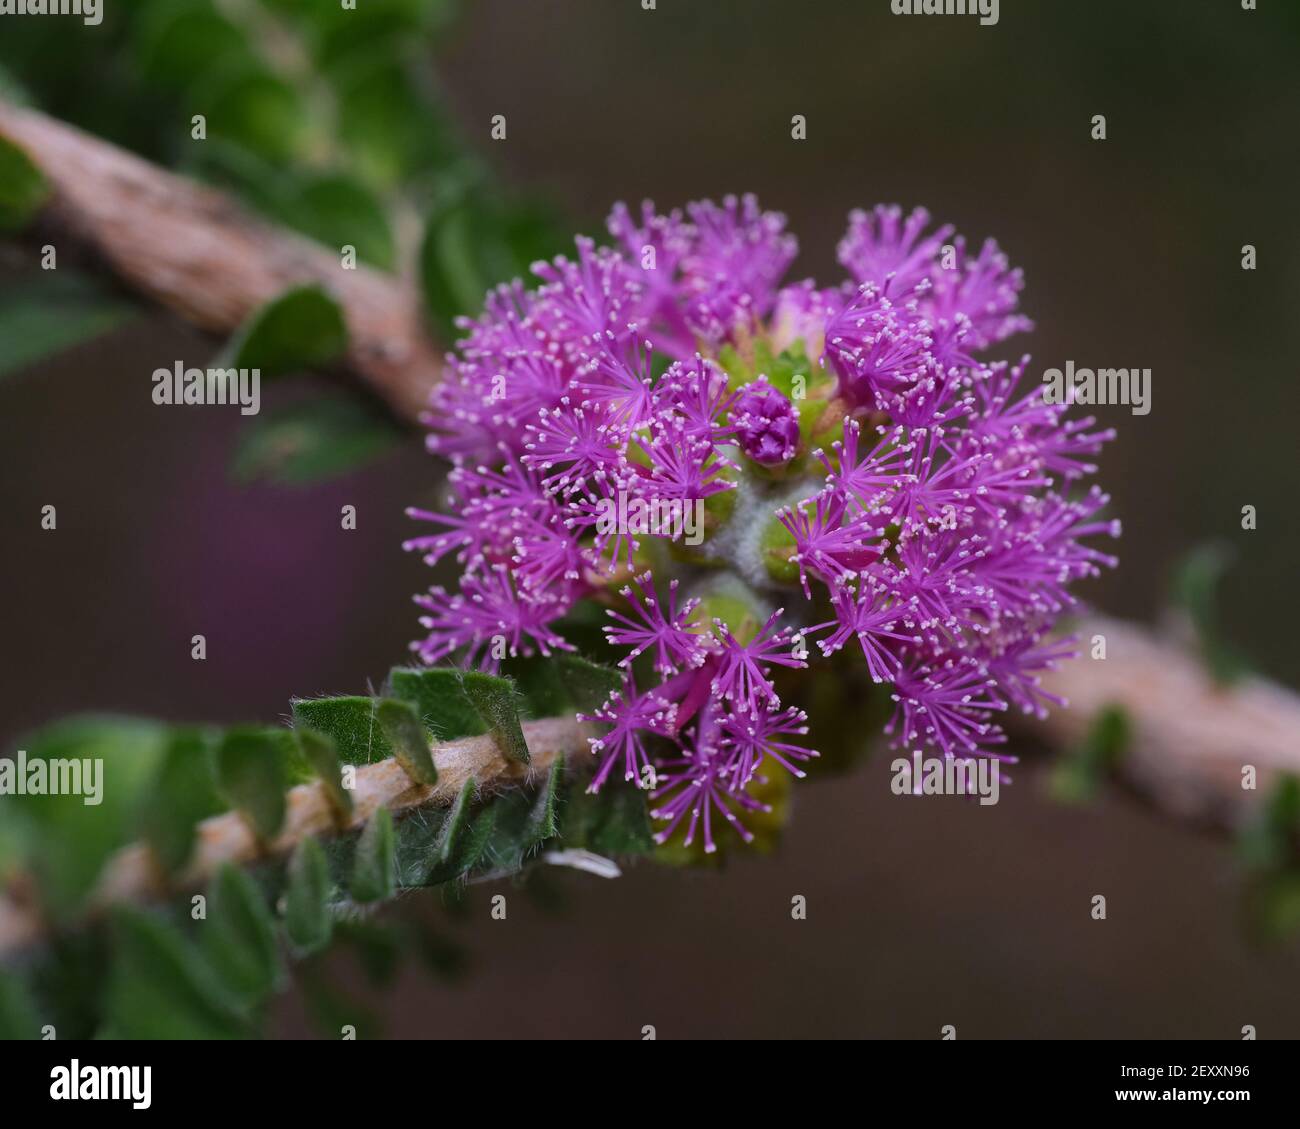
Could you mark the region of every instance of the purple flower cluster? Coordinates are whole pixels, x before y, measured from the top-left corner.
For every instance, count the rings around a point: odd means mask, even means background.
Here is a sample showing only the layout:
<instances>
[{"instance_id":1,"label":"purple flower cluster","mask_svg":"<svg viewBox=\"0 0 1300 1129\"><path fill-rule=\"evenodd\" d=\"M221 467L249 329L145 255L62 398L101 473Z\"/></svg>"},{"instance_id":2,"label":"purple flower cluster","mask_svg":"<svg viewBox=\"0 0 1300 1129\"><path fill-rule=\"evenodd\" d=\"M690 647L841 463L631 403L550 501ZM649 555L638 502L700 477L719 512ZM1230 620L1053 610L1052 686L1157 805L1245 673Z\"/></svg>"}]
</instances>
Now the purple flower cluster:
<instances>
[{"instance_id":1,"label":"purple flower cluster","mask_svg":"<svg viewBox=\"0 0 1300 1129\"><path fill-rule=\"evenodd\" d=\"M780 702L772 671L806 666L808 637L828 656L857 639L871 679L891 684L896 710L888 729L897 744L955 757L1004 756L997 716L1010 705L1038 713L1056 701L1039 688L1039 675L1072 652L1047 636L1057 615L1074 604L1068 586L1115 560L1081 543L1092 534L1118 535L1118 523L1099 519L1106 495L1076 487L1110 433L1019 386L1028 364L981 361L980 354L1031 325L1017 310L1022 280L991 240L974 256L948 226L931 229L927 213L888 207L853 214L838 255L851 278L826 290L809 281L781 286L797 247L782 218L747 196L660 214L648 202L636 214L620 204L609 218L610 248L579 238L574 256L534 265L535 289L516 281L489 294L481 317L470 321L431 404L429 449L453 462L447 513L409 511L436 529L407 543L432 563L453 556L463 572L457 593L435 588L419 598L426 637L412 647L427 664L453 659L494 671L504 657L573 649L564 622L580 600L608 607L607 641L623 649L624 685L595 713L596 791L615 773L651 790L662 842L681 829L713 851L718 818L748 841L743 815L765 809L750 787L770 765L802 776L807 716Z\"/></svg>"}]
</instances>

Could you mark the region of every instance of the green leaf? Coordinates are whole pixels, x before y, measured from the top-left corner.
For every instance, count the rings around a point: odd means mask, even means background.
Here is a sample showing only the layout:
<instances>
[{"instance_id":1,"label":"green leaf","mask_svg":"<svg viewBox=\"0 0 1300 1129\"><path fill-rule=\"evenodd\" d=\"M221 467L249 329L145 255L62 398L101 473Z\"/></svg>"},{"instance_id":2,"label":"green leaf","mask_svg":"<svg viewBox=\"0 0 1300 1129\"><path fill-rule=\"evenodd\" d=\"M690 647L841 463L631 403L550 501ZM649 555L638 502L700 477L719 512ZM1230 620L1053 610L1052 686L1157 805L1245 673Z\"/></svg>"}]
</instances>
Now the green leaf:
<instances>
[{"instance_id":1,"label":"green leaf","mask_svg":"<svg viewBox=\"0 0 1300 1129\"><path fill-rule=\"evenodd\" d=\"M217 773L220 786L231 805L239 810L260 839L273 840L283 823L286 809L285 793L290 782L285 746L279 737L263 729L235 728L226 733L217 751Z\"/></svg>"},{"instance_id":2,"label":"green leaf","mask_svg":"<svg viewBox=\"0 0 1300 1129\"><path fill-rule=\"evenodd\" d=\"M323 784L328 800L338 822L346 823L351 816L353 805L351 793L343 787L341 765L333 739L304 725L295 729L300 754Z\"/></svg>"},{"instance_id":3,"label":"green leaf","mask_svg":"<svg viewBox=\"0 0 1300 1129\"><path fill-rule=\"evenodd\" d=\"M503 227L498 209L482 201L482 187L471 184L459 186L447 193L445 202L434 209L429 218L420 251L421 286L427 314L443 339L454 339L454 319L459 315L473 313L482 307L484 296L490 287L519 275L529 264L517 262L510 246L503 237Z\"/></svg>"},{"instance_id":4,"label":"green leaf","mask_svg":"<svg viewBox=\"0 0 1300 1129\"><path fill-rule=\"evenodd\" d=\"M36 879L45 906L57 917L74 912L93 886L110 854L137 838L139 818L160 765L167 738L166 726L128 719L87 717L63 720L19 741L17 759L0 763L0 776L14 774L0 799L0 823L14 822L22 828L30 856L25 863ZM39 780L45 793L57 782L60 794L31 794ZM21 777L29 794L14 794Z\"/></svg>"},{"instance_id":5,"label":"green leaf","mask_svg":"<svg viewBox=\"0 0 1300 1129\"><path fill-rule=\"evenodd\" d=\"M45 203L50 193L50 187L44 175L21 148L0 135L0 231L16 231L26 226Z\"/></svg>"},{"instance_id":6,"label":"green leaf","mask_svg":"<svg viewBox=\"0 0 1300 1129\"><path fill-rule=\"evenodd\" d=\"M387 808L380 808L366 825L357 844L349 892L353 900L360 903L374 902L391 897L395 889L395 845L392 815Z\"/></svg>"},{"instance_id":7,"label":"green leaf","mask_svg":"<svg viewBox=\"0 0 1300 1129\"><path fill-rule=\"evenodd\" d=\"M316 838L309 837L301 842L295 850L288 864L288 883L285 899L285 928L289 940L301 956L322 950L328 944L332 931L332 920L329 909L329 900L332 884L325 854Z\"/></svg>"},{"instance_id":8,"label":"green leaf","mask_svg":"<svg viewBox=\"0 0 1300 1129\"><path fill-rule=\"evenodd\" d=\"M1255 870L1279 869L1300 861L1300 777L1283 773L1251 819L1242 827L1238 841L1239 851L1246 864Z\"/></svg>"},{"instance_id":9,"label":"green leaf","mask_svg":"<svg viewBox=\"0 0 1300 1129\"><path fill-rule=\"evenodd\" d=\"M646 791L632 787L608 787L595 794L589 793L576 786L571 788L561 811L560 834L565 847L584 847L602 856L622 857L648 854L654 847Z\"/></svg>"},{"instance_id":10,"label":"green leaf","mask_svg":"<svg viewBox=\"0 0 1300 1129\"><path fill-rule=\"evenodd\" d=\"M55 270L32 272L13 284L0 288L0 376L25 368L44 358L103 335L135 316L135 308L68 266Z\"/></svg>"},{"instance_id":11,"label":"green leaf","mask_svg":"<svg viewBox=\"0 0 1300 1129\"><path fill-rule=\"evenodd\" d=\"M126 1039L192 1039L245 1038L252 1032L237 1005L199 953L175 929L149 913L121 905L112 912L114 957L105 1000L105 1021L115 1037Z\"/></svg>"},{"instance_id":12,"label":"green leaf","mask_svg":"<svg viewBox=\"0 0 1300 1129\"><path fill-rule=\"evenodd\" d=\"M1099 711L1093 719L1081 745L1067 752L1055 766L1049 779L1049 787L1056 800L1067 803L1083 803L1094 798L1102 786L1115 772L1131 740L1131 724L1125 711L1115 705Z\"/></svg>"},{"instance_id":13,"label":"green leaf","mask_svg":"<svg viewBox=\"0 0 1300 1129\"><path fill-rule=\"evenodd\" d=\"M406 702L390 699L379 701L376 710L376 717L383 732L403 769L414 783L431 786L437 782L437 772L431 755L428 736L414 708Z\"/></svg>"},{"instance_id":14,"label":"green leaf","mask_svg":"<svg viewBox=\"0 0 1300 1129\"><path fill-rule=\"evenodd\" d=\"M344 246L353 245L360 259L383 269L392 269L394 258L393 237L384 208L372 191L341 172L312 177L300 186L294 198L295 227L333 250L340 251Z\"/></svg>"},{"instance_id":15,"label":"green leaf","mask_svg":"<svg viewBox=\"0 0 1300 1129\"><path fill-rule=\"evenodd\" d=\"M197 82L220 69L230 69L233 63L245 69L255 64L255 56L243 31L216 10L208 0L174 0L169 4L148 8L131 26L134 63L139 77L172 91L185 92Z\"/></svg>"},{"instance_id":16,"label":"green leaf","mask_svg":"<svg viewBox=\"0 0 1300 1129\"><path fill-rule=\"evenodd\" d=\"M179 872L190 859L195 841L197 824L204 819L225 810L216 782L211 743L207 735L196 729L177 729L170 734L158 776L146 801L142 817L142 835L166 870L170 873Z\"/></svg>"},{"instance_id":17,"label":"green leaf","mask_svg":"<svg viewBox=\"0 0 1300 1129\"><path fill-rule=\"evenodd\" d=\"M508 760L528 764L530 757L519 720L519 698L513 682L504 678L477 672L468 672L463 675L463 684L466 695L492 734L502 755Z\"/></svg>"},{"instance_id":18,"label":"green leaf","mask_svg":"<svg viewBox=\"0 0 1300 1129\"><path fill-rule=\"evenodd\" d=\"M574 712L572 699L554 657L534 656L509 659L502 664L502 672L515 682L526 715L534 719L552 717Z\"/></svg>"},{"instance_id":19,"label":"green leaf","mask_svg":"<svg viewBox=\"0 0 1300 1129\"><path fill-rule=\"evenodd\" d=\"M615 669L592 662L577 655L566 653L558 657L555 664L559 676L577 707L584 712L594 712L607 702L611 694L622 689L624 676Z\"/></svg>"},{"instance_id":20,"label":"green leaf","mask_svg":"<svg viewBox=\"0 0 1300 1129\"><path fill-rule=\"evenodd\" d=\"M414 704L422 722L440 742L483 734L487 727L465 692L461 671L453 668L395 668L389 674L389 696Z\"/></svg>"},{"instance_id":21,"label":"green leaf","mask_svg":"<svg viewBox=\"0 0 1300 1129\"><path fill-rule=\"evenodd\" d=\"M305 102L295 89L276 75L255 64L220 69L195 87L189 110L206 115L208 137L225 139L242 145L268 160L290 163L304 156L310 140L311 127Z\"/></svg>"},{"instance_id":22,"label":"green leaf","mask_svg":"<svg viewBox=\"0 0 1300 1129\"><path fill-rule=\"evenodd\" d=\"M318 482L355 471L396 446L402 434L393 420L358 396L328 395L272 408L246 423L240 431L232 462L232 473L237 482L269 481L278 485L295 486Z\"/></svg>"},{"instance_id":23,"label":"green leaf","mask_svg":"<svg viewBox=\"0 0 1300 1129\"><path fill-rule=\"evenodd\" d=\"M16 975L0 969L0 1040L32 1040L40 1037L42 1025L27 987Z\"/></svg>"},{"instance_id":24,"label":"green leaf","mask_svg":"<svg viewBox=\"0 0 1300 1129\"><path fill-rule=\"evenodd\" d=\"M207 918L203 929L204 947L211 965L233 996L250 1006L259 1003L278 987L283 974L274 921L256 884L241 868L225 863L219 872L209 896Z\"/></svg>"},{"instance_id":25,"label":"green leaf","mask_svg":"<svg viewBox=\"0 0 1300 1129\"><path fill-rule=\"evenodd\" d=\"M235 336L228 352L229 360L219 367L259 369L264 378L325 365L337 360L346 349L348 337L342 310L336 301L319 285L309 284L290 289L255 312Z\"/></svg>"},{"instance_id":26,"label":"green leaf","mask_svg":"<svg viewBox=\"0 0 1300 1129\"><path fill-rule=\"evenodd\" d=\"M365 696L342 696L326 698L292 700L292 711L295 727L307 726L333 739L339 757L344 764L363 765L378 762L393 756L393 751L375 717L375 699Z\"/></svg>"},{"instance_id":27,"label":"green leaf","mask_svg":"<svg viewBox=\"0 0 1300 1129\"><path fill-rule=\"evenodd\" d=\"M1214 680L1222 685L1232 685L1250 670L1248 662L1224 637L1217 611L1216 592L1220 581L1233 562L1233 552L1221 543L1199 546L1186 556L1175 574L1173 593L1175 605L1182 608L1192 621L1203 658Z\"/></svg>"},{"instance_id":28,"label":"green leaf","mask_svg":"<svg viewBox=\"0 0 1300 1129\"><path fill-rule=\"evenodd\" d=\"M520 869L541 844L558 833L557 805L563 764L557 760L538 789L516 789L497 796L491 802L494 819L492 833L486 843L480 866L492 872L514 873Z\"/></svg>"}]
</instances>

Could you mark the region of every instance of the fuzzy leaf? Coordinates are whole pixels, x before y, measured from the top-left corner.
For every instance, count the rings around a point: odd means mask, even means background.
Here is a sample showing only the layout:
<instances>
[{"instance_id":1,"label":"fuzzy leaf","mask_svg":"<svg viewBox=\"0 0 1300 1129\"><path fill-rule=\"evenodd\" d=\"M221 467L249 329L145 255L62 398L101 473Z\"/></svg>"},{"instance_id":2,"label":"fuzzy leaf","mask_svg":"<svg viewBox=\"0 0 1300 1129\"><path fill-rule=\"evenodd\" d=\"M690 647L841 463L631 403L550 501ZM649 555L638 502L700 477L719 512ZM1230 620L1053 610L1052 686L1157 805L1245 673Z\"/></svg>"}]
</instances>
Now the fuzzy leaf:
<instances>
[{"instance_id":1,"label":"fuzzy leaf","mask_svg":"<svg viewBox=\"0 0 1300 1129\"><path fill-rule=\"evenodd\" d=\"M390 699L379 701L376 711L376 717L382 730L404 771L415 783L432 786L437 780L437 772L430 752L428 736L414 708L406 702Z\"/></svg>"},{"instance_id":2,"label":"fuzzy leaf","mask_svg":"<svg viewBox=\"0 0 1300 1129\"><path fill-rule=\"evenodd\" d=\"M208 915L203 931L204 947L211 965L233 996L249 1005L258 1003L276 989L283 975L274 922L257 885L243 870L231 864L224 864L218 874L208 900Z\"/></svg>"},{"instance_id":3,"label":"fuzzy leaf","mask_svg":"<svg viewBox=\"0 0 1300 1129\"><path fill-rule=\"evenodd\" d=\"M0 797L0 823L14 822L21 830L29 857L25 861L37 881L45 905L57 918L74 911L93 885L110 853L137 838L139 819L162 760L167 737L165 725L128 719L87 717L62 721L18 741L20 757L0 764L0 774L13 773L16 779L25 763L24 782L34 786L39 776L49 782L52 771L58 778L61 794L11 794Z\"/></svg>"},{"instance_id":4,"label":"fuzzy leaf","mask_svg":"<svg viewBox=\"0 0 1300 1129\"><path fill-rule=\"evenodd\" d=\"M23 150L0 135L0 231L16 231L27 226L49 197L50 187L44 175Z\"/></svg>"},{"instance_id":5,"label":"fuzzy leaf","mask_svg":"<svg viewBox=\"0 0 1300 1129\"><path fill-rule=\"evenodd\" d=\"M321 950L328 944L332 930L332 920L329 910L329 898L332 885L325 853L317 839L310 837L299 843L289 862L285 910L285 927L289 940L300 955L307 955Z\"/></svg>"},{"instance_id":6,"label":"fuzzy leaf","mask_svg":"<svg viewBox=\"0 0 1300 1129\"><path fill-rule=\"evenodd\" d=\"M142 819L142 835L169 873L176 873L187 863L193 850L197 823L226 809L217 788L211 745L208 737L198 729L177 729L170 735L159 772L146 801Z\"/></svg>"},{"instance_id":7,"label":"fuzzy leaf","mask_svg":"<svg viewBox=\"0 0 1300 1129\"><path fill-rule=\"evenodd\" d=\"M338 822L345 823L351 816L353 804L351 793L343 787L340 761L333 739L305 725L294 729L300 755L323 784L328 800Z\"/></svg>"},{"instance_id":8,"label":"fuzzy leaf","mask_svg":"<svg viewBox=\"0 0 1300 1129\"><path fill-rule=\"evenodd\" d=\"M363 765L377 762L392 757L393 751L377 722L375 715L375 700L367 696L341 696L332 698L296 699L291 703L295 727L305 725L331 738L334 742L340 759L344 764Z\"/></svg>"},{"instance_id":9,"label":"fuzzy leaf","mask_svg":"<svg viewBox=\"0 0 1300 1129\"><path fill-rule=\"evenodd\" d=\"M40 1038L42 1026L30 993L24 983L17 975L0 969L0 1040L27 1040Z\"/></svg>"},{"instance_id":10,"label":"fuzzy leaf","mask_svg":"<svg viewBox=\"0 0 1300 1129\"><path fill-rule=\"evenodd\" d=\"M260 839L272 840L283 824L286 808L285 792L291 780L284 745L277 735L258 728L235 728L226 733L217 751L218 782L229 803L241 812Z\"/></svg>"},{"instance_id":11,"label":"fuzzy leaf","mask_svg":"<svg viewBox=\"0 0 1300 1129\"><path fill-rule=\"evenodd\" d=\"M393 420L356 395L322 396L273 408L250 420L240 429L230 471L237 482L269 481L278 485L295 486L317 482L354 471L395 446L401 435Z\"/></svg>"},{"instance_id":12,"label":"fuzzy leaf","mask_svg":"<svg viewBox=\"0 0 1300 1129\"><path fill-rule=\"evenodd\" d=\"M484 857L478 862L481 867L493 872L513 873L519 870L542 843L558 832L557 806L563 763L557 760L537 790L518 789L503 794L490 801L495 820L492 833L485 846Z\"/></svg>"},{"instance_id":13,"label":"fuzzy leaf","mask_svg":"<svg viewBox=\"0 0 1300 1129\"><path fill-rule=\"evenodd\" d=\"M535 719L550 717L573 712L573 700L554 659L540 656L508 660L503 665L503 673L515 682L527 717Z\"/></svg>"},{"instance_id":14,"label":"fuzzy leaf","mask_svg":"<svg viewBox=\"0 0 1300 1129\"><path fill-rule=\"evenodd\" d=\"M467 696L495 739L501 753L506 759L525 764L529 763L529 753L520 724L518 694L512 681L501 677L475 672L463 674L463 685Z\"/></svg>"},{"instance_id":15,"label":"fuzzy leaf","mask_svg":"<svg viewBox=\"0 0 1300 1129\"><path fill-rule=\"evenodd\" d=\"M115 328L135 315L135 308L88 277L68 266L54 271L38 271L0 289L0 375L22 369L42 359L96 338Z\"/></svg>"},{"instance_id":16,"label":"fuzzy leaf","mask_svg":"<svg viewBox=\"0 0 1300 1129\"><path fill-rule=\"evenodd\" d=\"M573 780L561 812L560 833L565 847L584 847L602 856L621 857L648 854L654 846L646 793L641 789L630 787L608 787L596 794L585 792Z\"/></svg>"},{"instance_id":17,"label":"fuzzy leaf","mask_svg":"<svg viewBox=\"0 0 1300 1129\"><path fill-rule=\"evenodd\" d=\"M462 680L462 672L453 668L395 668L389 674L389 696L414 704L424 725L442 742L482 734L488 729L466 694Z\"/></svg>"},{"instance_id":18,"label":"fuzzy leaf","mask_svg":"<svg viewBox=\"0 0 1300 1129\"><path fill-rule=\"evenodd\" d=\"M388 808L380 808L367 824L357 843L349 892L353 900L360 903L379 901L391 897L395 888L395 845L392 815Z\"/></svg>"},{"instance_id":19,"label":"fuzzy leaf","mask_svg":"<svg viewBox=\"0 0 1300 1129\"><path fill-rule=\"evenodd\" d=\"M556 658L555 665L559 676L579 710L589 713L598 709L608 700L610 694L622 688L624 676L615 669L598 664L573 654L565 653Z\"/></svg>"},{"instance_id":20,"label":"fuzzy leaf","mask_svg":"<svg viewBox=\"0 0 1300 1129\"><path fill-rule=\"evenodd\" d=\"M153 915L122 905L113 911L114 962L109 978L105 1002L105 1020L115 1037L127 1039L204 1039L249 1037L250 1029L238 1007L199 953L172 927Z\"/></svg>"},{"instance_id":21,"label":"fuzzy leaf","mask_svg":"<svg viewBox=\"0 0 1300 1129\"><path fill-rule=\"evenodd\" d=\"M341 356L347 345L347 332L341 309L336 301L319 286L313 284L290 289L255 312L236 335L228 351L229 360L222 367L259 369L263 378L328 364Z\"/></svg>"}]
</instances>

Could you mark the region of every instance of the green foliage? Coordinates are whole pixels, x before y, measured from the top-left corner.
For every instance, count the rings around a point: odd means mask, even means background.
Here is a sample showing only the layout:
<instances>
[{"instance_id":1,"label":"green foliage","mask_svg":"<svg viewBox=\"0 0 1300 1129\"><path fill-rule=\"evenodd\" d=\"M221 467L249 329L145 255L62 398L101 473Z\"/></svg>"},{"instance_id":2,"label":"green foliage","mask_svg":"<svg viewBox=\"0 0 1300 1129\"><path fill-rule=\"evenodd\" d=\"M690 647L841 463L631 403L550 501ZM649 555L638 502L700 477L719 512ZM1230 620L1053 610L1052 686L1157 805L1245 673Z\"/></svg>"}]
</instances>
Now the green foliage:
<instances>
[{"instance_id":1,"label":"green foliage","mask_svg":"<svg viewBox=\"0 0 1300 1129\"><path fill-rule=\"evenodd\" d=\"M487 726L465 693L460 671L446 668L394 668L389 675L389 696L411 703L416 709L424 725L438 740L447 741L481 734L487 731Z\"/></svg>"},{"instance_id":2,"label":"green foliage","mask_svg":"<svg viewBox=\"0 0 1300 1129\"><path fill-rule=\"evenodd\" d=\"M283 975L275 924L260 889L245 872L227 863L220 870L208 897L207 920L203 933L204 949L211 965L232 996L249 1008L278 988Z\"/></svg>"},{"instance_id":3,"label":"green foliage","mask_svg":"<svg viewBox=\"0 0 1300 1129\"><path fill-rule=\"evenodd\" d=\"M50 189L45 177L22 149L0 135L0 232L16 231L27 225L43 205L48 197Z\"/></svg>"},{"instance_id":4,"label":"green foliage","mask_svg":"<svg viewBox=\"0 0 1300 1129\"><path fill-rule=\"evenodd\" d=\"M573 654L566 653L559 656L554 666L560 679L576 706L582 711L591 712L605 704L610 695L622 687L623 679L619 672Z\"/></svg>"},{"instance_id":5,"label":"green foliage","mask_svg":"<svg viewBox=\"0 0 1300 1129\"><path fill-rule=\"evenodd\" d=\"M41 1025L34 1002L25 983L16 976L0 971L0 1040L34 1039L39 1037Z\"/></svg>"},{"instance_id":6,"label":"green foliage","mask_svg":"<svg viewBox=\"0 0 1300 1129\"><path fill-rule=\"evenodd\" d=\"M247 1013L229 993L198 947L188 944L180 932L156 915L122 905L112 912L114 962L106 994L104 1034L121 1039L215 1039L248 1037L252 1030Z\"/></svg>"},{"instance_id":7,"label":"green foliage","mask_svg":"<svg viewBox=\"0 0 1300 1129\"><path fill-rule=\"evenodd\" d=\"M357 843L350 888L352 899L359 903L379 901L391 897L396 887L395 870L395 840L392 814L385 808L380 808L367 823Z\"/></svg>"},{"instance_id":8,"label":"green foliage","mask_svg":"<svg viewBox=\"0 0 1300 1129\"><path fill-rule=\"evenodd\" d=\"M1050 780L1050 787L1055 798L1066 803L1082 803L1093 799L1116 769L1131 739L1131 724L1127 714L1116 705L1100 710L1094 718L1081 745L1065 754L1054 767Z\"/></svg>"},{"instance_id":9,"label":"green foliage","mask_svg":"<svg viewBox=\"0 0 1300 1129\"><path fill-rule=\"evenodd\" d=\"M376 710L376 717L383 732L405 772L414 782L431 786L437 782L437 774L430 751L429 738L415 709L408 703L391 699L379 701Z\"/></svg>"},{"instance_id":10,"label":"green foliage","mask_svg":"<svg viewBox=\"0 0 1300 1129\"><path fill-rule=\"evenodd\" d=\"M0 376L25 368L46 357L98 337L121 325L135 315L134 307L85 275L68 266L54 270L29 273L17 281L0 288Z\"/></svg>"},{"instance_id":11,"label":"green foliage","mask_svg":"<svg viewBox=\"0 0 1300 1129\"><path fill-rule=\"evenodd\" d=\"M195 840L195 830L199 821L226 809L215 783L213 757L210 736L201 730L180 727L169 734L159 773L145 801L142 820L142 836L167 871L173 873L180 870L190 858Z\"/></svg>"},{"instance_id":12,"label":"green foliage","mask_svg":"<svg viewBox=\"0 0 1300 1129\"><path fill-rule=\"evenodd\" d=\"M292 288L254 313L232 340L225 365L240 369L259 369L265 378L331 363L341 356L347 345L347 333L342 311L337 302L316 284Z\"/></svg>"},{"instance_id":13,"label":"green foliage","mask_svg":"<svg viewBox=\"0 0 1300 1129\"><path fill-rule=\"evenodd\" d=\"M1240 679L1249 669L1248 661L1224 637L1216 605L1216 593L1220 581L1232 564L1233 554L1225 545L1209 544L1199 547L1188 554L1176 571L1173 586L1173 600L1190 618L1204 660L1213 678L1222 685L1230 685Z\"/></svg>"},{"instance_id":14,"label":"green foliage","mask_svg":"<svg viewBox=\"0 0 1300 1129\"><path fill-rule=\"evenodd\" d=\"M70 914L89 893L109 855L135 838L140 816L163 759L167 729L158 723L126 719L82 718L58 723L18 743L30 772L57 773L70 785L74 771L81 780L82 794L9 795L0 799L0 822L12 821L20 836L28 843L40 845L27 859L49 911L60 917ZM97 774L98 796L88 794ZM23 761L21 754L12 771L20 771Z\"/></svg>"},{"instance_id":15,"label":"green foliage","mask_svg":"<svg viewBox=\"0 0 1300 1129\"><path fill-rule=\"evenodd\" d=\"M477 672L469 672L463 675L463 685L465 694L494 738L503 756L507 759L527 764L530 758L520 723L519 713L521 702L513 682L504 678Z\"/></svg>"},{"instance_id":16,"label":"green foliage","mask_svg":"<svg viewBox=\"0 0 1300 1129\"><path fill-rule=\"evenodd\" d=\"M345 764L365 765L386 759L394 754L375 716L376 700L367 696L343 696L317 699L296 699L291 703L295 727L306 726L330 738L333 742L340 760Z\"/></svg>"},{"instance_id":17,"label":"green foliage","mask_svg":"<svg viewBox=\"0 0 1300 1129\"><path fill-rule=\"evenodd\" d=\"M519 873L535 861L545 845L582 847L608 855L643 854L651 848L645 793L619 787L587 795L580 770L558 761L525 785L492 791L467 780L450 806L429 805L394 816L382 807L359 832L348 829L353 803L341 780L341 763L371 764L380 754L396 756L413 779L436 780L428 743L431 730L449 739L490 732L506 751L524 742L519 713L568 700L568 682L543 677L527 663L514 662L514 679L449 670L397 669L389 676L389 697L304 698L294 702L294 730L242 726L221 730L107 718L73 719L34 735L25 747L37 758L99 756L106 768L103 810L71 806L76 797L5 797L0 824L9 834L3 868L33 875L43 899L72 927L111 852L143 837L169 871L183 870L192 852L197 822L231 804L269 845L283 825L288 787L313 775L322 781L343 829L324 842L308 837L286 858L268 858L250 870L224 866L211 884L204 913L118 908L106 933L92 927L62 932L29 978L0 981L0 1033L36 1033L36 1019L79 1034L134 1038L215 1038L248 1036L257 1030L270 995L284 982L284 954L313 959L341 937L373 973L410 954L445 973L462 963L456 947L426 931L405 925L392 937L373 925L339 927L350 906L388 900L399 888L432 887ZM581 660L572 661L578 687L612 684L618 675Z\"/></svg>"},{"instance_id":18,"label":"green foliage","mask_svg":"<svg viewBox=\"0 0 1300 1129\"><path fill-rule=\"evenodd\" d=\"M288 939L298 954L307 956L328 946L333 924L329 906L332 885L325 853L316 839L309 837L301 842L295 850L288 865L285 916L285 929Z\"/></svg>"}]
</instances>

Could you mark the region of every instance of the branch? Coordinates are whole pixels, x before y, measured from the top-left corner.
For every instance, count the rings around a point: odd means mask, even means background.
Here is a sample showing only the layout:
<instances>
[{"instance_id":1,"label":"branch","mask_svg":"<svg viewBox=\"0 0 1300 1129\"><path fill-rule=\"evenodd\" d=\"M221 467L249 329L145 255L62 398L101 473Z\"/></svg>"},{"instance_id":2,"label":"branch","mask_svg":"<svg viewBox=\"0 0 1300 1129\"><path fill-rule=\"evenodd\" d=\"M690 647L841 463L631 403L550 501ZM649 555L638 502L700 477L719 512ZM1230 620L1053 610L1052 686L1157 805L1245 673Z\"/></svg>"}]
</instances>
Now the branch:
<instances>
[{"instance_id":1,"label":"branch","mask_svg":"<svg viewBox=\"0 0 1300 1129\"><path fill-rule=\"evenodd\" d=\"M42 171L53 189L47 216L58 228L88 248L131 286L201 329L224 334L238 329L252 313L293 286L316 282L328 290L342 306L350 334L346 366L406 420L414 422L427 403L427 392L440 376L440 362L422 326L419 299L413 287L388 274L363 267L343 270L338 253L252 218L227 195L172 174L113 145L42 114L0 99L0 133L19 146Z\"/></svg>"},{"instance_id":2,"label":"branch","mask_svg":"<svg viewBox=\"0 0 1300 1129\"><path fill-rule=\"evenodd\" d=\"M524 782L562 758L588 753L587 729L571 717L523 722L522 727L531 758L528 766L504 758L491 734L437 744L432 751L438 779L434 786L415 785L393 758L358 768L352 796L353 812L347 823L340 825L320 781L302 784L288 791L285 821L276 839L262 844L242 816L232 810L199 823L193 857L181 876L170 883L147 845L137 842L111 856L88 903L91 915L116 902L151 900L176 891L202 888L225 863L244 864L262 858L287 856L303 839L361 829L381 806L397 813L428 805L451 805L469 780L485 792ZM0 892L0 957L38 942L49 928L34 898Z\"/></svg>"},{"instance_id":3,"label":"branch","mask_svg":"<svg viewBox=\"0 0 1300 1129\"><path fill-rule=\"evenodd\" d=\"M1283 772L1300 776L1300 695L1260 677L1248 677L1228 688L1215 683L1198 657L1159 639L1143 627L1099 616L1077 626L1085 656L1043 677L1043 688L1069 699L1069 709L1053 709L1046 719L1025 718L1025 727L1059 748L1080 744L1098 711L1116 705L1126 712L1133 733L1117 770L1122 780L1168 815L1224 829L1238 827ZM1086 657L1094 635L1105 635L1107 657L1102 661ZM1255 791L1242 787L1242 768L1252 764L1259 775Z\"/></svg>"}]
</instances>

